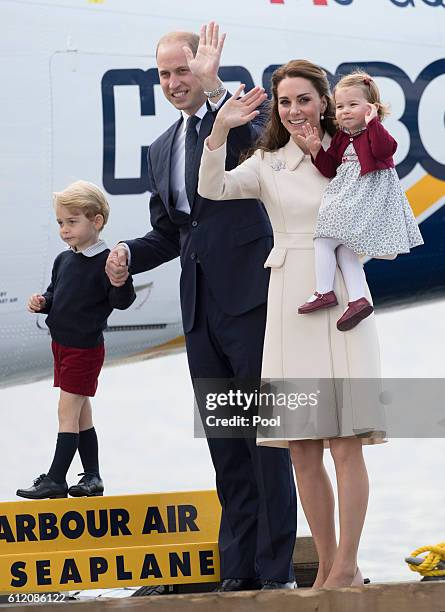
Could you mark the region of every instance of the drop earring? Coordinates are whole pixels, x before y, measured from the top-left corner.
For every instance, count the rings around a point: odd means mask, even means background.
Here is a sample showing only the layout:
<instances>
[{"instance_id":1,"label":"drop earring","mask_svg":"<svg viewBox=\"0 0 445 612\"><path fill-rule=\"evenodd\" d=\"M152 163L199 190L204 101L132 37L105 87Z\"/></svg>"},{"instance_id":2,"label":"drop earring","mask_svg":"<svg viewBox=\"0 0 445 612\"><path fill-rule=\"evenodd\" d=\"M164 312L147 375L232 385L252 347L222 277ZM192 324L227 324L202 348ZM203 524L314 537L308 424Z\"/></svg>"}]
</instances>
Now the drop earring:
<instances>
[{"instance_id":1,"label":"drop earring","mask_svg":"<svg viewBox=\"0 0 445 612\"><path fill-rule=\"evenodd\" d=\"M321 114L320 116L320 120L324 120L324 114Z\"/></svg>"}]
</instances>

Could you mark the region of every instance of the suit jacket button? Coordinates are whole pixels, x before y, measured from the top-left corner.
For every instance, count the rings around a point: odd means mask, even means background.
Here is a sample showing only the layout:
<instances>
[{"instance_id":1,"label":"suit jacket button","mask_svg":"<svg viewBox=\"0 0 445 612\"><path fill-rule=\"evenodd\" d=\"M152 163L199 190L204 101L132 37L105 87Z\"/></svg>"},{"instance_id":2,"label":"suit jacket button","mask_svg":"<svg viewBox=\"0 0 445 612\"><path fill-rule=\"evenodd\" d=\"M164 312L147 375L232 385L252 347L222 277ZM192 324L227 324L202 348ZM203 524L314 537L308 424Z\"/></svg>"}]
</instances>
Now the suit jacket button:
<instances>
[{"instance_id":1,"label":"suit jacket button","mask_svg":"<svg viewBox=\"0 0 445 612\"><path fill-rule=\"evenodd\" d=\"M196 253L192 253L191 255L191 259L194 260L195 260L197 256Z\"/></svg>"},{"instance_id":2,"label":"suit jacket button","mask_svg":"<svg viewBox=\"0 0 445 612\"><path fill-rule=\"evenodd\" d=\"M191 223L192 227L197 227L198 223L196 220L193 220Z\"/></svg>"}]
</instances>

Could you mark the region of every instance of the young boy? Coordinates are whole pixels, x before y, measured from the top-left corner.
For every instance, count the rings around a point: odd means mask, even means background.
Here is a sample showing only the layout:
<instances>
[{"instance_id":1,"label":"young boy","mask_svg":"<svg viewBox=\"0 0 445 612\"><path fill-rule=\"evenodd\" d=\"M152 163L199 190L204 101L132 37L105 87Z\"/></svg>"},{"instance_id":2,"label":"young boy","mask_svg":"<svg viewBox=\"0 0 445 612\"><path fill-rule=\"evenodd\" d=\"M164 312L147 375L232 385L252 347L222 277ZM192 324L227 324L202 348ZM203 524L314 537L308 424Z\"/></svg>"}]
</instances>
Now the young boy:
<instances>
[{"instance_id":1,"label":"young boy","mask_svg":"<svg viewBox=\"0 0 445 612\"><path fill-rule=\"evenodd\" d=\"M98 379L104 360L104 343L103 332L113 308L127 309L136 298L131 277L119 288L112 286L104 270L109 250L99 236L109 217L109 207L104 195L94 184L84 181L78 181L68 186L64 191L54 194L55 211L61 239L71 247L59 254L54 261L51 282L44 295L34 294L29 298L28 307L29 312L49 314L46 321L51 333L54 362L54 387L60 387L60 396L58 409L59 430L54 458L48 473L40 475L29 489L17 489L17 495L31 499L57 498L66 497L68 493L73 497L103 495L104 486L99 473L97 436L93 425L90 398L95 395ZM65 476L78 449L84 470L81 481L68 489Z\"/></svg>"}]
</instances>

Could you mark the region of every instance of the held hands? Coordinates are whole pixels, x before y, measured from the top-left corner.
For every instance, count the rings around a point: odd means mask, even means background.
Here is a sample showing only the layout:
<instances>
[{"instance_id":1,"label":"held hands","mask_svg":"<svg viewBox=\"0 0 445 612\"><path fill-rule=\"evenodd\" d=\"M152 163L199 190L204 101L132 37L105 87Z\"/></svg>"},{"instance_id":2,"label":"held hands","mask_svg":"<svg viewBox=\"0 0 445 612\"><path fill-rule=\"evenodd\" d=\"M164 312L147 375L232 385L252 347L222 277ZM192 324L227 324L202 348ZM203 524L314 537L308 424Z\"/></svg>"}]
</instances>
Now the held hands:
<instances>
[{"instance_id":1,"label":"held hands","mask_svg":"<svg viewBox=\"0 0 445 612\"><path fill-rule=\"evenodd\" d=\"M308 150L311 154L314 159L316 157L321 147L321 142L319 134L317 127L314 127L310 125L303 124L302 128L305 135L296 135L297 144L304 150Z\"/></svg>"},{"instance_id":2,"label":"held hands","mask_svg":"<svg viewBox=\"0 0 445 612\"><path fill-rule=\"evenodd\" d=\"M127 260L127 249L121 245L116 245L110 252L106 262L105 271L109 278L112 285L116 287L120 287L124 285L129 275Z\"/></svg>"},{"instance_id":3,"label":"held hands","mask_svg":"<svg viewBox=\"0 0 445 612\"><path fill-rule=\"evenodd\" d=\"M212 21L207 25L202 25L200 32L200 38L198 47L195 57L188 46L184 46L183 48L189 68L193 75L200 80L204 90L211 90L217 88L219 83L218 72L221 55L226 35L219 36L219 25Z\"/></svg>"},{"instance_id":4,"label":"held hands","mask_svg":"<svg viewBox=\"0 0 445 612\"><path fill-rule=\"evenodd\" d=\"M378 105L376 104L367 103L368 109L366 116L365 114L365 120L367 126L371 120L378 116Z\"/></svg>"},{"instance_id":5,"label":"held hands","mask_svg":"<svg viewBox=\"0 0 445 612\"><path fill-rule=\"evenodd\" d=\"M208 146L211 150L215 149L222 145L226 139L230 129L246 124L255 118L260 112L256 109L266 100L267 96L263 88L257 86L240 98L240 96L246 85L241 84L234 94L219 110L213 128L212 132L207 142Z\"/></svg>"},{"instance_id":6,"label":"held hands","mask_svg":"<svg viewBox=\"0 0 445 612\"><path fill-rule=\"evenodd\" d=\"M29 312L36 313L40 312L45 306L46 305L46 301L45 297L39 294L32 294L29 299L27 306L27 309Z\"/></svg>"}]
</instances>

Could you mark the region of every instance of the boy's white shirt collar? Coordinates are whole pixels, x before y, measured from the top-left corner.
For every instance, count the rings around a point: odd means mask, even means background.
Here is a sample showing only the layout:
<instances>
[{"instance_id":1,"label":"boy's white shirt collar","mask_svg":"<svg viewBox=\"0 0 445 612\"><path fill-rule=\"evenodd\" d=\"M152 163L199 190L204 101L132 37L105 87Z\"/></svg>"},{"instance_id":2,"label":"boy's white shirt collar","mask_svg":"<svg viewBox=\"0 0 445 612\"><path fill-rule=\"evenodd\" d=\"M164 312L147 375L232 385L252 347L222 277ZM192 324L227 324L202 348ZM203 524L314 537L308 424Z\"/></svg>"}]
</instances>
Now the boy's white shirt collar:
<instances>
[{"instance_id":1,"label":"boy's white shirt collar","mask_svg":"<svg viewBox=\"0 0 445 612\"><path fill-rule=\"evenodd\" d=\"M92 257L102 252L108 248L104 240L99 239L95 244L91 245L82 251L78 251L71 247L68 248L76 254L81 254L87 257Z\"/></svg>"}]
</instances>

